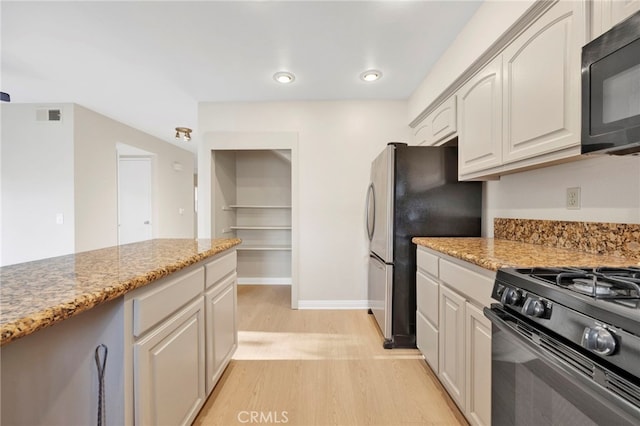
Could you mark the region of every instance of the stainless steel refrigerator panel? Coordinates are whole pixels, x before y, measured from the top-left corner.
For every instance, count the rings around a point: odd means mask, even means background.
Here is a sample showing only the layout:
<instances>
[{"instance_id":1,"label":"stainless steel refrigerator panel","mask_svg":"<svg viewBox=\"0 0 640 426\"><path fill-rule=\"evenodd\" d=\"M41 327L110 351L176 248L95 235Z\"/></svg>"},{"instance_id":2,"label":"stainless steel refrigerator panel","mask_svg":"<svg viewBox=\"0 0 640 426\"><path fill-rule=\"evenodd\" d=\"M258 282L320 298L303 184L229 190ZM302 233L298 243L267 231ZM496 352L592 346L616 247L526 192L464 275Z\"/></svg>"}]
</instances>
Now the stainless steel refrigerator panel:
<instances>
[{"instance_id":1,"label":"stainless steel refrigerator panel","mask_svg":"<svg viewBox=\"0 0 640 426\"><path fill-rule=\"evenodd\" d=\"M386 264L373 255L370 255L369 262L369 271L368 286L369 302L371 310L383 334L386 341L392 339L392 325L391 310L393 279L393 266Z\"/></svg>"},{"instance_id":2,"label":"stainless steel refrigerator panel","mask_svg":"<svg viewBox=\"0 0 640 426\"><path fill-rule=\"evenodd\" d=\"M370 242L370 250L387 263L393 263L394 185L394 152L395 148L392 146L388 146L372 163L371 176L371 182L368 193L367 214L367 226Z\"/></svg>"}]
</instances>

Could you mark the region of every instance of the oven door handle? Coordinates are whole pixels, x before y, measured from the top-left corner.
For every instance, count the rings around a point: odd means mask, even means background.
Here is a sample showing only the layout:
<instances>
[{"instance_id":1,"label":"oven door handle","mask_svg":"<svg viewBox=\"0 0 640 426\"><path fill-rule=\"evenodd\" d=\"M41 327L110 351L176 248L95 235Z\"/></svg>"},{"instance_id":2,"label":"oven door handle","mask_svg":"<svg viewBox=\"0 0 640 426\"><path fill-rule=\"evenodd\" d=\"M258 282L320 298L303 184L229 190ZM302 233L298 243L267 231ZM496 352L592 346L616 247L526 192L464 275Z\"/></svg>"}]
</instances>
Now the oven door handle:
<instances>
[{"instance_id":1,"label":"oven door handle","mask_svg":"<svg viewBox=\"0 0 640 426\"><path fill-rule=\"evenodd\" d=\"M602 402L607 401L611 407L621 414L621 409L625 412L631 424L637 424L640 417L640 409L606 389L606 384L597 382L605 380L604 368L593 362L593 376L599 378L597 379L587 376L586 373L573 366L572 363L581 364L580 358L585 358L573 349L568 347L550 336L545 335L545 339L554 345L563 346L562 351L553 352L540 344L540 331L535 327L527 324L527 327L534 337L530 338L517 329L518 318L503 310L499 304L493 304L491 308L484 307L484 314L494 325L511 337L542 360L545 364L556 372L571 380L579 386L588 389L596 394ZM627 382L628 386L632 387L635 394L640 394L640 386ZM561 358L558 353L562 354L566 359Z\"/></svg>"},{"instance_id":2,"label":"oven door handle","mask_svg":"<svg viewBox=\"0 0 640 426\"><path fill-rule=\"evenodd\" d=\"M517 330L518 319L494 304L491 308L484 308L484 315L491 320L492 324L500 329L510 336L514 338L522 345L544 360L555 369L572 377L594 384L592 380L585 378L583 373L548 350L544 348L538 343L540 340L540 333L533 327L528 327L532 332L532 338L527 337L523 332ZM574 350L567 348L569 352Z\"/></svg>"}]
</instances>

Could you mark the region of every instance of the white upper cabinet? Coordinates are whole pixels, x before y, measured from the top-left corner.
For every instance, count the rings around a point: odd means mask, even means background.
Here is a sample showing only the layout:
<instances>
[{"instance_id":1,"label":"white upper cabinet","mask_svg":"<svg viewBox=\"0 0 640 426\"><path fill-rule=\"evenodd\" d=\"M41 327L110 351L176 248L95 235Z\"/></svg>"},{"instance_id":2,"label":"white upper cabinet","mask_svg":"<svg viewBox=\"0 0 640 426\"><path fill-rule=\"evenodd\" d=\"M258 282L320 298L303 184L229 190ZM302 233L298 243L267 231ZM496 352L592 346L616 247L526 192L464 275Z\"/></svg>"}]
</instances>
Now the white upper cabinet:
<instances>
[{"instance_id":1,"label":"white upper cabinet","mask_svg":"<svg viewBox=\"0 0 640 426\"><path fill-rule=\"evenodd\" d=\"M414 130L414 145L440 145L455 136L457 129L456 98L455 95L446 100L419 123Z\"/></svg>"},{"instance_id":2,"label":"white upper cabinet","mask_svg":"<svg viewBox=\"0 0 640 426\"><path fill-rule=\"evenodd\" d=\"M498 56L469 80L458 92L459 152L459 174L463 175L480 170L484 170L495 166L499 166L502 162L502 57Z\"/></svg>"},{"instance_id":3,"label":"white upper cabinet","mask_svg":"<svg viewBox=\"0 0 640 426\"><path fill-rule=\"evenodd\" d=\"M580 145L580 48L584 43L583 8L580 2L561 2L556 4L508 46L503 50L503 163L508 163Z\"/></svg>"},{"instance_id":4,"label":"white upper cabinet","mask_svg":"<svg viewBox=\"0 0 640 426\"><path fill-rule=\"evenodd\" d=\"M608 0L598 1L543 0L534 2L525 13L437 98L423 113L426 117L414 126L414 144L437 145L457 135L459 151L459 180L482 180L495 179L501 175L580 158L581 120L581 48L588 40L597 10L599 19L616 20L640 8L640 0ZM446 124L447 109L442 117L436 116L450 101L453 105L451 111L456 110L455 131ZM587 14L591 17L593 22L586 21Z\"/></svg>"},{"instance_id":5,"label":"white upper cabinet","mask_svg":"<svg viewBox=\"0 0 640 426\"><path fill-rule=\"evenodd\" d=\"M413 131L413 144L416 145L427 145L425 146L431 145L431 130L429 124L429 117L427 116L424 120L419 123Z\"/></svg>"},{"instance_id":6,"label":"white upper cabinet","mask_svg":"<svg viewBox=\"0 0 640 426\"><path fill-rule=\"evenodd\" d=\"M591 2L592 30L591 37L595 38L605 32L618 23L626 19L636 12L640 10L640 0L595 0Z\"/></svg>"}]
</instances>

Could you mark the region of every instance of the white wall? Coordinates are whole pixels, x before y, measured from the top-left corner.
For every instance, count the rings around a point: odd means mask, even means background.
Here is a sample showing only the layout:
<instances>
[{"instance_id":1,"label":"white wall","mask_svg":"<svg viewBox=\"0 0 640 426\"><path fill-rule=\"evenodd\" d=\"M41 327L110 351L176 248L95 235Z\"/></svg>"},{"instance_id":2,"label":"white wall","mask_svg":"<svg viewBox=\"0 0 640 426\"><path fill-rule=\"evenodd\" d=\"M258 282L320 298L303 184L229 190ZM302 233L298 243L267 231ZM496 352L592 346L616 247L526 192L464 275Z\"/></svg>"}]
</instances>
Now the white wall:
<instances>
[{"instance_id":1,"label":"white wall","mask_svg":"<svg viewBox=\"0 0 640 426\"><path fill-rule=\"evenodd\" d=\"M408 101L408 115L407 124L412 121L450 85L504 33L533 4L534 0L485 0L478 10L438 61L432 68L417 89L413 92Z\"/></svg>"},{"instance_id":2,"label":"white wall","mask_svg":"<svg viewBox=\"0 0 640 426\"><path fill-rule=\"evenodd\" d=\"M192 153L80 106L72 104L6 104L2 103L1 177L1 200L2 218L0 263L5 265L117 245L117 143L124 143L154 153L154 236L161 238L194 238L194 204L193 189L194 157ZM63 118L60 122L36 121L36 110L61 109ZM182 171L175 171L172 164L177 161L182 164ZM63 224L55 224L58 213L63 215Z\"/></svg>"},{"instance_id":3,"label":"white wall","mask_svg":"<svg viewBox=\"0 0 640 426\"><path fill-rule=\"evenodd\" d=\"M408 141L410 135L406 120L406 101L342 101L336 102L225 103L201 103L199 115L199 129L202 134L211 131L226 132L297 132L299 145L297 161L299 165L299 299L302 306L320 306L324 300L336 306L366 306L367 293L366 284L368 245L364 225L364 206L371 162L389 141ZM210 236L210 211L199 208L199 233L202 238ZM210 205L205 191L199 191L199 206ZM199 175L204 167L210 167L210 157L199 161Z\"/></svg>"},{"instance_id":4,"label":"white wall","mask_svg":"<svg viewBox=\"0 0 640 426\"><path fill-rule=\"evenodd\" d=\"M486 209L483 216L484 228L488 236L493 236L493 218L498 217L576 221L627 223L640 223L640 156L596 156L579 161L503 176L500 181L486 182L485 187L485 201ZM570 187L581 187L581 208L577 210L566 209L566 190Z\"/></svg>"},{"instance_id":5,"label":"white wall","mask_svg":"<svg viewBox=\"0 0 640 426\"><path fill-rule=\"evenodd\" d=\"M40 105L30 104L2 104L1 106L2 120L1 147L1 183L2 213L1 240L2 250L0 265L6 265L72 253L74 249L73 138L73 104ZM36 110L49 108L60 109L62 113L62 121L36 121ZM57 214L63 214L63 224L56 224Z\"/></svg>"},{"instance_id":6,"label":"white wall","mask_svg":"<svg viewBox=\"0 0 640 426\"><path fill-rule=\"evenodd\" d=\"M117 245L117 144L126 144L153 154L153 222L154 238L194 238L194 198L193 189L194 157L192 153L76 104L75 139L75 164L76 252ZM174 171L173 162L178 162L183 166L181 171ZM183 213L179 214L179 209L184 209Z\"/></svg>"}]
</instances>

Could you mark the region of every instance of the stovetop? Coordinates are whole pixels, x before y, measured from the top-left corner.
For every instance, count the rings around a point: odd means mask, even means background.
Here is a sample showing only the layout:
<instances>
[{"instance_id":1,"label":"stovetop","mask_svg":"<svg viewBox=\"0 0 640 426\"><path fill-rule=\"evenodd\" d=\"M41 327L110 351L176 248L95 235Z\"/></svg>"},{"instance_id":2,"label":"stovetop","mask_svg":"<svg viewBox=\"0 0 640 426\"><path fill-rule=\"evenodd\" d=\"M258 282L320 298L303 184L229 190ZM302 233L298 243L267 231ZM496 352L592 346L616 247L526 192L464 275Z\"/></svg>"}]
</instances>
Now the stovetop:
<instances>
[{"instance_id":1,"label":"stovetop","mask_svg":"<svg viewBox=\"0 0 640 426\"><path fill-rule=\"evenodd\" d=\"M560 304L594 319L626 330L640 337L640 268L636 267L615 268L605 267L594 268L572 267L560 268L505 268L498 271L495 284L507 285L513 288L532 293L552 303ZM497 295L498 289L494 287L494 299Z\"/></svg>"},{"instance_id":2,"label":"stovetop","mask_svg":"<svg viewBox=\"0 0 640 426\"><path fill-rule=\"evenodd\" d=\"M640 268L593 268L567 267L563 268L506 268L498 270L491 297L501 302L492 306L492 310L501 311L512 317L519 328L537 336L533 341L542 346L549 344L541 335L557 336L556 343L549 347L564 353L565 345L595 361L607 371L613 371L640 386ZM597 367L587 368L593 378L598 377ZM640 402L640 392L633 401Z\"/></svg>"},{"instance_id":3,"label":"stovetop","mask_svg":"<svg viewBox=\"0 0 640 426\"><path fill-rule=\"evenodd\" d=\"M517 269L518 273L527 275L575 292L596 298L609 299L640 299L640 268L629 267L625 268L618 268L602 267L600 268L545 268Z\"/></svg>"}]
</instances>

